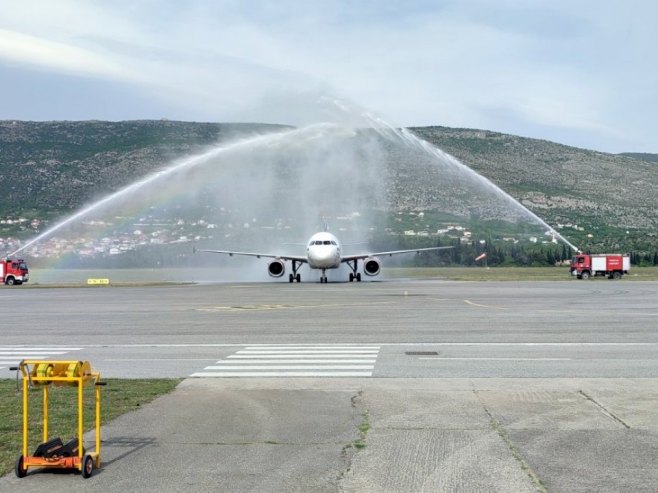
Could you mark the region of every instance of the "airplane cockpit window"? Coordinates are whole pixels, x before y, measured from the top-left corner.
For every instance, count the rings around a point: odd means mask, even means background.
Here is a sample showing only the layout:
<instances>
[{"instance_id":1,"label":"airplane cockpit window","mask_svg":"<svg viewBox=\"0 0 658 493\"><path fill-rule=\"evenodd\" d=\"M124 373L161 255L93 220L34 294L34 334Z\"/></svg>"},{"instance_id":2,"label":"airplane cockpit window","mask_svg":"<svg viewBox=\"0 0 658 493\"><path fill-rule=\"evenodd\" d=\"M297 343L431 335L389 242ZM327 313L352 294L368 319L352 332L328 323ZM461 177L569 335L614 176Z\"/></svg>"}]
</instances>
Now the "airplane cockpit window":
<instances>
[{"instance_id":1,"label":"airplane cockpit window","mask_svg":"<svg viewBox=\"0 0 658 493\"><path fill-rule=\"evenodd\" d=\"M325 240L324 243L324 245L330 245L331 243L331 241L327 240Z\"/></svg>"}]
</instances>

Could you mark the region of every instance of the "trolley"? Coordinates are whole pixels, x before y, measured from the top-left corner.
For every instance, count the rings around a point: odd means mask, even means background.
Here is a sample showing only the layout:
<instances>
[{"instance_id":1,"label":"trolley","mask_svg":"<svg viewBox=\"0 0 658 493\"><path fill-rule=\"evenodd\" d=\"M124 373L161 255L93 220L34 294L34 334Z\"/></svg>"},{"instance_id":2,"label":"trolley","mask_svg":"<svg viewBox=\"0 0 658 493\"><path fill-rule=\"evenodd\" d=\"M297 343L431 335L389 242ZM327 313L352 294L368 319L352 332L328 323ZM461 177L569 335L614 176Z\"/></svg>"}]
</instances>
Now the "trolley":
<instances>
[{"instance_id":1,"label":"trolley","mask_svg":"<svg viewBox=\"0 0 658 493\"><path fill-rule=\"evenodd\" d=\"M100 438L101 386L106 384L100 381L100 373L92 370L89 361L68 361L22 360L17 367L12 367L11 370L21 371L22 377L23 436L22 451L16 462L15 473L18 478L24 478L30 468L76 469L80 471L83 478L89 478L95 468L100 468L100 460L101 442ZM49 388L51 384L55 386L70 386L77 387L77 412L78 418L77 437L64 444L60 438L50 438L48 432L48 408ZM39 444L32 455L28 455L28 393L29 387L40 387L43 391L43 442ZM93 382L95 390L95 449L92 453L85 450L83 437L84 429L84 386Z\"/></svg>"}]
</instances>

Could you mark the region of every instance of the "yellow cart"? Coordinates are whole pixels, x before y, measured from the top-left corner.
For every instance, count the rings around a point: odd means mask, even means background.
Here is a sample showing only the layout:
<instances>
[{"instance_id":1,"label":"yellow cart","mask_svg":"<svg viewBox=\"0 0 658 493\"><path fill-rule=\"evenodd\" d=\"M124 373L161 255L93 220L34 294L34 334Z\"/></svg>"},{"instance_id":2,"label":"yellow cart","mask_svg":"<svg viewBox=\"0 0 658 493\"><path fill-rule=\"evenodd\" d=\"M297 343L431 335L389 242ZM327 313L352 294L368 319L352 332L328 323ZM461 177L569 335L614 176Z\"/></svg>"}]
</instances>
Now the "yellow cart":
<instances>
[{"instance_id":1,"label":"yellow cart","mask_svg":"<svg viewBox=\"0 0 658 493\"><path fill-rule=\"evenodd\" d=\"M106 384L100 381L100 373L92 370L89 361L66 361L22 360L18 367L10 368L21 372L23 381L23 434L22 453L16 461L15 474L20 478L25 477L29 468L78 469L83 478L89 478L92 474L94 467L99 468L101 444L100 435L101 386ZM78 388L78 436L64 445L60 438L48 439L48 404L49 388L51 384L58 386L73 386ZM43 388L43 441L32 455L28 455L28 390L30 386ZM84 446L84 418L83 413L84 385L94 382L95 394L95 452L86 452Z\"/></svg>"}]
</instances>

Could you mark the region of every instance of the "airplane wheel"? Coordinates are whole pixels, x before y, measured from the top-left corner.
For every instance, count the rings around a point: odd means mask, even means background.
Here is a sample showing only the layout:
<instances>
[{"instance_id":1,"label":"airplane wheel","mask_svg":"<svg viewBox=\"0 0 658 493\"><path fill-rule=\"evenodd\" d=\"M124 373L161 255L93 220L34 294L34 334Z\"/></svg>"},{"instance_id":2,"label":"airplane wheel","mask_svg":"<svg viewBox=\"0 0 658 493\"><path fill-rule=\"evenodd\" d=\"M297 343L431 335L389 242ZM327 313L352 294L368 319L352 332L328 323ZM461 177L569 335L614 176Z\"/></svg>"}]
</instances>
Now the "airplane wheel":
<instances>
[{"instance_id":1,"label":"airplane wheel","mask_svg":"<svg viewBox=\"0 0 658 493\"><path fill-rule=\"evenodd\" d=\"M301 276L302 275L298 274L296 276L296 280L299 284L301 281Z\"/></svg>"},{"instance_id":2,"label":"airplane wheel","mask_svg":"<svg viewBox=\"0 0 658 493\"><path fill-rule=\"evenodd\" d=\"M289 274L289 281L291 284L294 280L294 278L292 274Z\"/></svg>"},{"instance_id":3,"label":"airplane wheel","mask_svg":"<svg viewBox=\"0 0 658 493\"><path fill-rule=\"evenodd\" d=\"M355 274L351 273L349 275L349 282L353 282L354 280L354 275Z\"/></svg>"},{"instance_id":4,"label":"airplane wheel","mask_svg":"<svg viewBox=\"0 0 658 493\"><path fill-rule=\"evenodd\" d=\"M357 272L356 277L357 282L361 282L361 275L362 274L358 273Z\"/></svg>"}]
</instances>

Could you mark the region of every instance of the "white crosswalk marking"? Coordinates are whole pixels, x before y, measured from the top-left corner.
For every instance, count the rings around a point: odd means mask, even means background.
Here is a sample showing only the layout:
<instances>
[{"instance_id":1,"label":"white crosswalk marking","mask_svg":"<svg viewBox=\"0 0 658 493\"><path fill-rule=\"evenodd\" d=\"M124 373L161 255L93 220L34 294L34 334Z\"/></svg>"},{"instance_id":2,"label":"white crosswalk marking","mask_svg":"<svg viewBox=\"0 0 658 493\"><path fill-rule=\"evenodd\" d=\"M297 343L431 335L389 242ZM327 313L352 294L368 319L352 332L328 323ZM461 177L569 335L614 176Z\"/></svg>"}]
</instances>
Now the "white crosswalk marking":
<instances>
[{"instance_id":1,"label":"white crosswalk marking","mask_svg":"<svg viewBox=\"0 0 658 493\"><path fill-rule=\"evenodd\" d=\"M21 360L27 360L63 359L60 356L72 351L77 351L82 348L76 347L40 347L18 346L0 346L0 370L6 367L18 365Z\"/></svg>"},{"instance_id":2,"label":"white crosswalk marking","mask_svg":"<svg viewBox=\"0 0 658 493\"><path fill-rule=\"evenodd\" d=\"M206 368L201 372L192 373L191 377L371 377L379 351L379 346L339 345L256 345L248 346Z\"/></svg>"}]
</instances>

